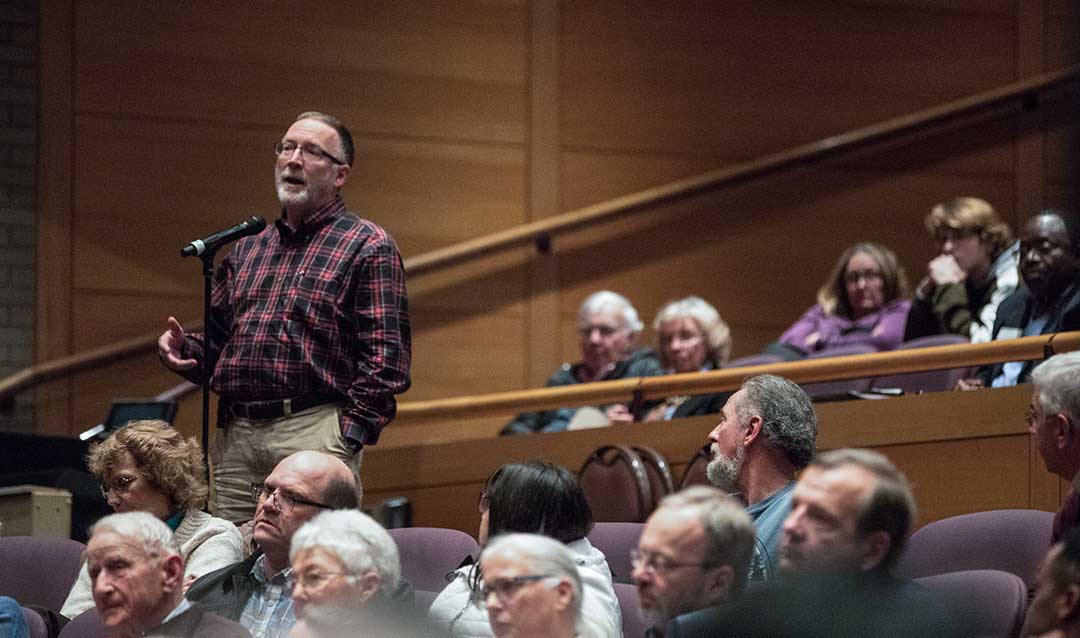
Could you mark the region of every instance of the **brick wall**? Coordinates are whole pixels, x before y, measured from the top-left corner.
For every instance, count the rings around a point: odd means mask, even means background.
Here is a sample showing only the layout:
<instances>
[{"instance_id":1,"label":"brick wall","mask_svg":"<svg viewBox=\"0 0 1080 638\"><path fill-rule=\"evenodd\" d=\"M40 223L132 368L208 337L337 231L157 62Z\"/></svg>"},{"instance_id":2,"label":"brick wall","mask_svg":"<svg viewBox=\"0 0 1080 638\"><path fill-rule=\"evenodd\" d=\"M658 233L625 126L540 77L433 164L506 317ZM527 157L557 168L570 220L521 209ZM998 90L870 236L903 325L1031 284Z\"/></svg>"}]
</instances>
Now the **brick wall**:
<instances>
[{"instance_id":1,"label":"brick wall","mask_svg":"<svg viewBox=\"0 0 1080 638\"><path fill-rule=\"evenodd\" d=\"M37 83L36 50L38 19L38 0L20 1L0 1L0 379L33 363L35 300L34 283L36 228L35 202L36 124ZM30 394L23 394L11 412L0 412L0 429L26 431L33 430L33 412Z\"/></svg>"}]
</instances>

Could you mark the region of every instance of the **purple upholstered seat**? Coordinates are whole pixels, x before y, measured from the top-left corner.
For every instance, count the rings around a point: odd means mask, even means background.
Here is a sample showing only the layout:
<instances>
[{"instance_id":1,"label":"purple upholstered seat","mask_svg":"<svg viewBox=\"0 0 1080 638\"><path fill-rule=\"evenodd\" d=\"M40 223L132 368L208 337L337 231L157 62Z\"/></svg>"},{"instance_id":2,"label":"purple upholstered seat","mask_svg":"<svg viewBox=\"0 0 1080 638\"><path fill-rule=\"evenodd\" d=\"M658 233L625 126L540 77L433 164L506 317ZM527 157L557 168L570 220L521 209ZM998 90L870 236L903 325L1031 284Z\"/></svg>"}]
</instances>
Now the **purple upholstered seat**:
<instances>
[{"instance_id":1,"label":"purple upholstered seat","mask_svg":"<svg viewBox=\"0 0 1080 638\"><path fill-rule=\"evenodd\" d=\"M899 388L908 394L923 392L932 392L949 390L953 388L958 380L970 376L973 368L967 367L962 367L884 376L874 378L871 383L871 388ZM969 343L968 339L960 335L948 334L923 337L903 343L898 349L903 350Z\"/></svg>"},{"instance_id":2,"label":"purple upholstered seat","mask_svg":"<svg viewBox=\"0 0 1080 638\"><path fill-rule=\"evenodd\" d=\"M104 634L104 628L100 616L94 607L76 617L64 626L60 633L58 638L103 638Z\"/></svg>"},{"instance_id":3,"label":"purple upholstered seat","mask_svg":"<svg viewBox=\"0 0 1080 638\"><path fill-rule=\"evenodd\" d=\"M896 573L901 577L915 578L948 572L976 569L991 569L1005 571L1016 575L1028 586L1033 585L1038 564L1050 546L1053 513L1039 510L1010 509L973 513L940 520L929 524L918 530L911 536L896 568Z\"/></svg>"},{"instance_id":4,"label":"purple upholstered seat","mask_svg":"<svg viewBox=\"0 0 1080 638\"><path fill-rule=\"evenodd\" d=\"M615 582L627 583L631 582L631 567L629 554L632 549L636 548L645 523L629 522L596 522L588 536L590 543L604 554L611 569Z\"/></svg>"},{"instance_id":5,"label":"purple upholstered seat","mask_svg":"<svg viewBox=\"0 0 1080 638\"><path fill-rule=\"evenodd\" d=\"M23 605L36 605L50 609L60 609L77 577L81 564L84 545L74 540L48 537L14 536L0 538L0 594L13 598Z\"/></svg>"},{"instance_id":6,"label":"purple upholstered seat","mask_svg":"<svg viewBox=\"0 0 1080 638\"><path fill-rule=\"evenodd\" d=\"M40 614L33 610L22 607L22 612L29 629L29 638L47 638L48 634L48 630L44 621Z\"/></svg>"},{"instance_id":7,"label":"purple upholstered seat","mask_svg":"<svg viewBox=\"0 0 1080 638\"><path fill-rule=\"evenodd\" d=\"M784 360L780 356L773 354L762 353L738 358L730 361L724 366L725 369L730 368L737 368L761 365L765 365L782 362Z\"/></svg>"},{"instance_id":8,"label":"purple upholstered seat","mask_svg":"<svg viewBox=\"0 0 1080 638\"><path fill-rule=\"evenodd\" d=\"M622 620L623 638L641 638L644 634L647 627L641 615L639 598L636 586L629 584L616 582L613 586L620 605Z\"/></svg>"},{"instance_id":9,"label":"purple upholstered seat","mask_svg":"<svg viewBox=\"0 0 1080 638\"><path fill-rule=\"evenodd\" d=\"M820 382L801 384L804 391L813 399L817 400L843 397L849 391L865 392L871 387L871 379L867 378L853 379ZM877 352L873 347L866 345L849 345L829 348L809 354L806 360L848 356Z\"/></svg>"},{"instance_id":10,"label":"purple upholstered seat","mask_svg":"<svg viewBox=\"0 0 1080 638\"><path fill-rule=\"evenodd\" d=\"M398 546L401 561L402 577L408 580L416 590L439 592L447 585L446 575L459 567L465 558L471 555L477 558L479 551L478 543L470 535L455 529L422 528L397 528L387 530Z\"/></svg>"},{"instance_id":11,"label":"purple upholstered seat","mask_svg":"<svg viewBox=\"0 0 1080 638\"><path fill-rule=\"evenodd\" d=\"M1023 622L1027 600L1027 589L1023 581L1014 574L996 570L971 570L946 573L914 579L916 583L930 591L936 599L952 609L957 615L961 626L970 633L966 635L981 638L1013 638L1018 636Z\"/></svg>"}]
</instances>

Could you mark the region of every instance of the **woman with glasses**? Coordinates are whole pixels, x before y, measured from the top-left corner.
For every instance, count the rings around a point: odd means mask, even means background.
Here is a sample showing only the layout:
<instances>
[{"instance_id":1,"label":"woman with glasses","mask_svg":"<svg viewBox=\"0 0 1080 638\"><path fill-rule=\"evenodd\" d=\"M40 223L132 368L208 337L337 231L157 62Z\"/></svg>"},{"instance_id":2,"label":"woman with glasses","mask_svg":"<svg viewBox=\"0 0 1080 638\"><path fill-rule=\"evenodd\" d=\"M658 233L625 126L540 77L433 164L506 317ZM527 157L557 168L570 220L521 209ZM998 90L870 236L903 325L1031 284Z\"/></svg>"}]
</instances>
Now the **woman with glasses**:
<instances>
[{"instance_id":1,"label":"woman with glasses","mask_svg":"<svg viewBox=\"0 0 1080 638\"><path fill-rule=\"evenodd\" d=\"M562 467L541 461L503 465L490 476L479 499L480 520L478 540L482 547L499 535L511 533L540 534L565 544L573 556L581 578L583 591L582 621L578 634L584 638L619 638L622 634L621 613L612 583L611 571L603 554L591 545L586 536L592 526L592 514L583 492L574 475ZM428 615L432 623L456 638L487 638L495 635L488 617L487 603L491 598L483 594L485 579L482 565L461 567L447 576L451 580L432 604Z\"/></svg>"},{"instance_id":2,"label":"woman with glasses","mask_svg":"<svg viewBox=\"0 0 1080 638\"><path fill-rule=\"evenodd\" d=\"M818 293L818 302L780 337L778 345L768 349L788 359L797 359L818 351L839 346L866 345L878 350L892 350L903 342L905 323L910 306L906 277L893 252L886 247L873 243L858 243L844 251Z\"/></svg>"},{"instance_id":3,"label":"woman with glasses","mask_svg":"<svg viewBox=\"0 0 1080 638\"><path fill-rule=\"evenodd\" d=\"M567 546L548 537L532 534L507 534L493 539L482 552L480 562L483 572L483 582L480 592L486 603L490 622L495 638L572 638L578 635L578 628L581 623L582 579L573 554Z\"/></svg>"},{"instance_id":4,"label":"woman with glasses","mask_svg":"<svg viewBox=\"0 0 1080 638\"><path fill-rule=\"evenodd\" d=\"M184 437L167 422L156 420L132 421L114 432L109 438L92 448L87 460L90 471L101 483L103 495L115 512L146 511L160 518L171 528L185 562L184 590L200 576L244 559L243 539L236 525L203 512L208 492L200 447L194 439ZM93 607L90 578L85 563L60 613L70 619Z\"/></svg>"}]
</instances>

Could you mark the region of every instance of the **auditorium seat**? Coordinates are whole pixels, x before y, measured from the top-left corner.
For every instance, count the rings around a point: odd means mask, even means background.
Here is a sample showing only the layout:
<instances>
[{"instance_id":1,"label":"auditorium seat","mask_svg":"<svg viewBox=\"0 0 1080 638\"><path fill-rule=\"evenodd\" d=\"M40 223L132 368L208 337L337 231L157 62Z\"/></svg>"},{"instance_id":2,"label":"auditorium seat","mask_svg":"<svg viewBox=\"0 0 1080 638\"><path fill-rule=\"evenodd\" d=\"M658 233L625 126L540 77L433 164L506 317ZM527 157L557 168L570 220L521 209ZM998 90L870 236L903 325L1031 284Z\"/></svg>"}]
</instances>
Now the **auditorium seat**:
<instances>
[{"instance_id":1,"label":"auditorium seat","mask_svg":"<svg viewBox=\"0 0 1080 638\"><path fill-rule=\"evenodd\" d=\"M679 490L696 485L711 485L708 479L706 469L712 457L711 450L711 443L706 443L703 447L698 450L687 465L680 480L679 486Z\"/></svg>"},{"instance_id":2,"label":"auditorium seat","mask_svg":"<svg viewBox=\"0 0 1080 638\"><path fill-rule=\"evenodd\" d=\"M637 453L624 445L606 445L599 448L589 455L578 474L579 482L592 511L594 521L643 522L651 512L654 501L647 468Z\"/></svg>"},{"instance_id":3,"label":"auditorium seat","mask_svg":"<svg viewBox=\"0 0 1080 638\"><path fill-rule=\"evenodd\" d=\"M29 630L29 638L47 638L48 634L48 630L44 621L40 614L23 606L21 609Z\"/></svg>"},{"instance_id":4,"label":"auditorium seat","mask_svg":"<svg viewBox=\"0 0 1080 638\"><path fill-rule=\"evenodd\" d=\"M1016 638L1019 634L1023 623L1027 599L1027 588L1022 580L1014 574L996 570L971 570L939 574L915 579L916 583L930 591L934 598L953 610L958 616L959 624L970 636L980 638Z\"/></svg>"},{"instance_id":5,"label":"auditorium seat","mask_svg":"<svg viewBox=\"0 0 1080 638\"><path fill-rule=\"evenodd\" d=\"M724 367L724 369L733 368L737 368L780 363L784 361L780 356L774 354L764 353L737 358L729 361Z\"/></svg>"},{"instance_id":6,"label":"auditorium seat","mask_svg":"<svg viewBox=\"0 0 1080 638\"><path fill-rule=\"evenodd\" d=\"M846 398L849 392L865 392L871 388L871 378L850 379L801 384L805 392L814 400L829 400ZM805 360L811 360L865 354L876 352L875 348L865 345L849 345L829 348L809 354Z\"/></svg>"},{"instance_id":7,"label":"auditorium seat","mask_svg":"<svg viewBox=\"0 0 1080 638\"><path fill-rule=\"evenodd\" d=\"M621 612L623 636L625 638L641 638L645 633L647 627L640 611L640 603L637 589L634 585L622 583L614 583L614 589L619 602Z\"/></svg>"},{"instance_id":8,"label":"auditorium seat","mask_svg":"<svg viewBox=\"0 0 1080 638\"><path fill-rule=\"evenodd\" d=\"M22 536L0 537L0 594L10 597L24 605L35 605L50 609L60 609L77 577L80 568L85 547L81 542L63 538Z\"/></svg>"},{"instance_id":9,"label":"auditorium seat","mask_svg":"<svg viewBox=\"0 0 1080 638\"><path fill-rule=\"evenodd\" d=\"M674 491L674 481L670 466L664 456L652 447L634 446L630 448L636 453L642 461L649 479L652 501L649 507L650 512L655 510L661 500L667 495Z\"/></svg>"},{"instance_id":10,"label":"auditorium seat","mask_svg":"<svg viewBox=\"0 0 1080 638\"><path fill-rule=\"evenodd\" d=\"M387 530L397 545L401 561L402 577L408 580L416 590L440 592L448 582L446 575L459 567L467 556L479 557L479 546L472 536L458 530L441 528L421 528L396 528Z\"/></svg>"},{"instance_id":11,"label":"auditorium seat","mask_svg":"<svg viewBox=\"0 0 1080 638\"><path fill-rule=\"evenodd\" d=\"M938 370L932 370L876 377L871 382L871 389L888 389L899 388L906 394L914 394L922 392L932 392L949 390L953 388L958 380L971 376L973 369L969 367L961 367ZM949 334L923 337L906 342L897 349L904 350L968 343L968 338L958 335Z\"/></svg>"},{"instance_id":12,"label":"auditorium seat","mask_svg":"<svg viewBox=\"0 0 1080 638\"><path fill-rule=\"evenodd\" d=\"M96 609L92 608L76 617L64 626L60 633L58 638L103 638L104 634L104 628L99 614Z\"/></svg>"},{"instance_id":13,"label":"auditorium seat","mask_svg":"<svg viewBox=\"0 0 1080 638\"><path fill-rule=\"evenodd\" d=\"M592 545L602 552L606 557L615 582L630 583L632 568L629 555L631 550L637 547L644 525L636 522L596 522L587 537Z\"/></svg>"}]
</instances>

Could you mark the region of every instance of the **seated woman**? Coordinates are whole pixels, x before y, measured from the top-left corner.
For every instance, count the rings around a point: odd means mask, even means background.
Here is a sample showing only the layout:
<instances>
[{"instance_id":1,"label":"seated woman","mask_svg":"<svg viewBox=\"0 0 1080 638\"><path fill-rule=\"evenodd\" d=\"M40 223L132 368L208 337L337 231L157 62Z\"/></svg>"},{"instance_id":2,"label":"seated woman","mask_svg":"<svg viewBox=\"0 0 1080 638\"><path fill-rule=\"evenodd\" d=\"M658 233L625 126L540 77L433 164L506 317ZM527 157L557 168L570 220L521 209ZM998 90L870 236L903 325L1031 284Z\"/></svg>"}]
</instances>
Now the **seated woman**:
<instances>
[{"instance_id":1,"label":"seated woman","mask_svg":"<svg viewBox=\"0 0 1080 638\"><path fill-rule=\"evenodd\" d=\"M879 350L893 350L902 343L906 318L910 305L906 277L893 252L881 245L872 243L858 243L845 251L818 292L818 302L780 337L779 342L789 358L799 358L811 353L833 347L851 345L867 345Z\"/></svg>"},{"instance_id":2,"label":"seated woman","mask_svg":"<svg viewBox=\"0 0 1080 638\"><path fill-rule=\"evenodd\" d=\"M698 297L692 296L665 304L654 319L653 327L657 335L664 374L686 373L719 369L729 360L732 346L730 329L713 306ZM719 412L730 393L672 397L646 410L638 421L666 420ZM627 405L619 404L607 408L606 415L611 423L628 423L636 420Z\"/></svg>"},{"instance_id":3,"label":"seated woman","mask_svg":"<svg viewBox=\"0 0 1080 638\"><path fill-rule=\"evenodd\" d=\"M101 482L102 492L115 512L146 511L163 520L172 529L185 563L184 590L198 577L242 560L244 556L243 542L238 528L229 522L202 512L208 493L201 449L194 439L184 437L164 420L133 421L114 432L109 438L92 448L88 457L89 470ZM93 607L90 578L85 563L60 613L70 619Z\"/></svg>"},{"instance_id":4,"label":"seated woman","mask_svg":"<svg viewBox=\"0 0 1080 638\"><path fill-rule=\"evenodd\" d=\"M581 578L572 553L566 546L548 537L531 534L508 534L496 538L481 552L480 563L485 577L481 592L488 605L488 614L495 638L517 638L533 636L548 638L573 638L579 635L577 628L581 621L582 586Z\"/></svg>"},{"instance_id":5,"label":"seated woman","mask_svg":"<svg viewBox=\"0 0 1080 638\"><path fill-rule=\"evenodd\" d=\"M583 638L617 638L622 635L620 607L613 588L611 572L604 555L592 546L586 537L592 526L592 514L583 492L574 475L561 467L540 460L522 464L507 464L495 471L488 480L479 502L480 520L478 540L482 546L497 535L513 532L540 534L564 543L572 553L583 583L582 623L579 635ZM484 576L480 565L461 567L451 574L452 579L432 604L428 618L445 634L456 637L490 637L494 635L488 616L483 589Z\"/></svg>"},{"instance_id":6,"label":"seated woman","mask_svg":"<svg viewBox=\"0 0 1080 638\"><path fill-rule=\"evenodd\" d=\"M998 307L1018 286L1019 244L1014 242L1008 225L1000 219L991 205L984 200L972 197L961 197L933 207L925 222L926 227L939 246L941 254L929 262L926 276L917 287L905 331L905 340L940 334L958 334L976 343L990 341Z\"/></svg>"}]
</instances>

